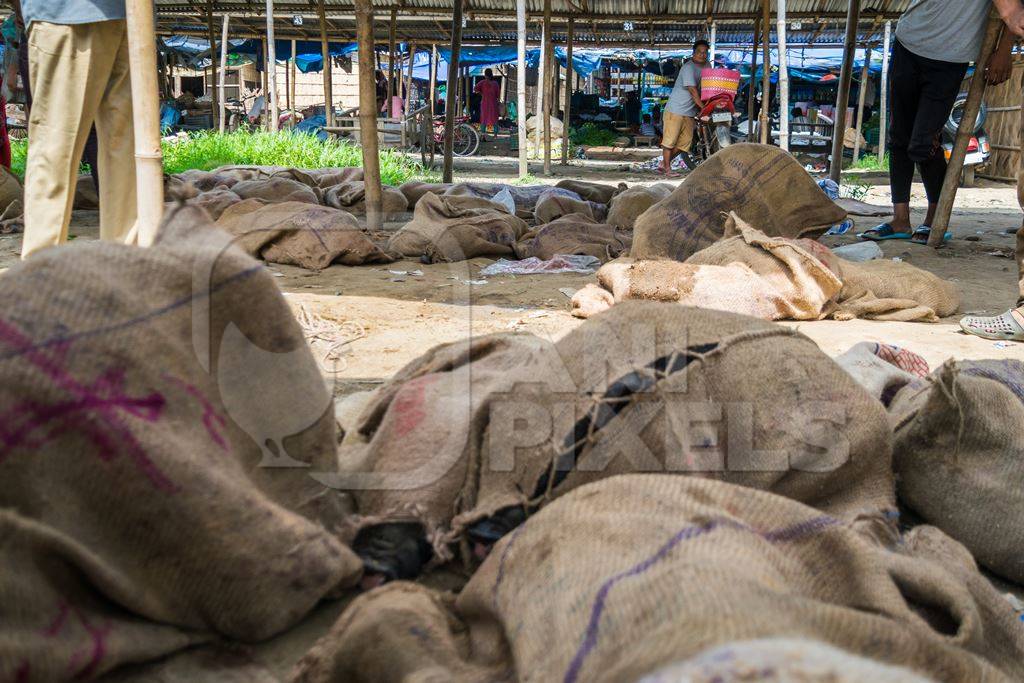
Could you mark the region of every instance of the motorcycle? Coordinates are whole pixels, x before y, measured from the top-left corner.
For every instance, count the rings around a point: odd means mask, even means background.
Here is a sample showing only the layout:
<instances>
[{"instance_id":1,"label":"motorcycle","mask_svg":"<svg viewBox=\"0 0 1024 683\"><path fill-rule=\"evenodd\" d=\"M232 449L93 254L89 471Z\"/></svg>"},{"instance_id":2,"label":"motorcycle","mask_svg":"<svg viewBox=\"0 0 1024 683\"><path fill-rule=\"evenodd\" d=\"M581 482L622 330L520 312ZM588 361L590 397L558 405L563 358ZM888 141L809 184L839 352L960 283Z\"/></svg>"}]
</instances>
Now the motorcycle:
<instances>
[{"instance_id":1,"label":"motorcycle","mask_svg":"<svg viewBox=\"0 0 1024 683\"><path fill-rule=\"evenodd\" d=\"M705 105L697 117L697 141L694 159L698 164L732 143L731 131L737 114L734 102L740 79L740 73L731 69L711 68L702 71L701 95Z\"/></svg>"},{"instance_id":2,"label":"motorcycle","mask_svg":"<svg viewBox=\"0 0 1024 683\"><path fill-rule=\"evenodd\" d=\"M991 145L984 125L987 115L987 107L982 103L968 147L962 174L962 185L969 188L974 184L975 172L977 168L987 163L991 155ZM962 92L958 97L944 126L941 136L941 142L946 160L950 159L968 95Z\"/></svg>"}]
</instances>

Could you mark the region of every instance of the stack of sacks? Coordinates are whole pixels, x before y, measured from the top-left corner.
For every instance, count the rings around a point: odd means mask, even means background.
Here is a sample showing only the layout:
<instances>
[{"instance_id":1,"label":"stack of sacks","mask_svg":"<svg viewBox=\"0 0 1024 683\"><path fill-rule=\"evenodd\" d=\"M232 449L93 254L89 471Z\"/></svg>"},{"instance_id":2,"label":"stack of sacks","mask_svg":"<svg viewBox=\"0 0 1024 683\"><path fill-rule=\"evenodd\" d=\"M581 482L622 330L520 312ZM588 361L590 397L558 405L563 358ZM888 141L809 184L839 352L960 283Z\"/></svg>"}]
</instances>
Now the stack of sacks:
<instances>
[{"instance_id":1,"label":"stack of sacks","mask_svg":"<svg viewBox=\"0 0 1024 683\"><path fill-rule=\"evenodd\" d=\"M334 534L345 523L343 498L308 477L309 470L333 467L336 439L330 396L300 328L266 268L229 244L197 209L184 208L160 231L157 244L146 250L108 242L89 242L72 249L49 250L11 268L3 277L12 302L0 319L0 427L4 437L0 471L0 680L17 681L93 679L124 665L153 661L197 644L222 640L256 642L290 629L319 602L358 582L362 563Z\"/></svg>"},{"instance_id":2,"label":"stack of sacks","mask_svg":"<svg viewBox=\"0 0 1024 683\"><path fill-rule=\"evenodd\" d=\"M843 320L858 318L933 322L958 310L960 298L956 287L932 274L905 263L881 262L854 263L838 258L815 240L769 237L731 212L727 217L720 240L689 257L685 263L665 259L621 260L607 264L597 273L598 285L590 284L573 295L573 315L587 318L622 300L637 299L672 301L685 305L739 312L768 320L815 320L827 317Z\"/></svg>"}]
</instances>

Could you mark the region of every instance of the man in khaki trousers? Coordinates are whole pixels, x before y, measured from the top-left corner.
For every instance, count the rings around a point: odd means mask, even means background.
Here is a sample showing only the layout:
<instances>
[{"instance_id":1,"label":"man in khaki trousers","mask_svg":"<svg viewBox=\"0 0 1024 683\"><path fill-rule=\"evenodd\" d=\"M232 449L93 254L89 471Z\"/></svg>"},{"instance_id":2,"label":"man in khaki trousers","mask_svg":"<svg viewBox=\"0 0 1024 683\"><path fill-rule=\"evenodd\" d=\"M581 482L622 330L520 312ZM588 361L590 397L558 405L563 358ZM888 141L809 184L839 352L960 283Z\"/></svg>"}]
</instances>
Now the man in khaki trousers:
<instances>
[{"instance_id":1,"label":"man in khaki trousers","mask_svg":"<svg viewBox=\"0 0 1024 683\"><path fill-rule=\"evenodd\" d=\"M100 186L99 204L101 240L125 241L137 218L133 124L124 0L21 0L28 33L29 70L34 99L29 121L29 148L25 184L25 230L22 254L23 259L41 249L66 242L82 152L93 122L98 133Z\"/></svg>"}]
</instances>

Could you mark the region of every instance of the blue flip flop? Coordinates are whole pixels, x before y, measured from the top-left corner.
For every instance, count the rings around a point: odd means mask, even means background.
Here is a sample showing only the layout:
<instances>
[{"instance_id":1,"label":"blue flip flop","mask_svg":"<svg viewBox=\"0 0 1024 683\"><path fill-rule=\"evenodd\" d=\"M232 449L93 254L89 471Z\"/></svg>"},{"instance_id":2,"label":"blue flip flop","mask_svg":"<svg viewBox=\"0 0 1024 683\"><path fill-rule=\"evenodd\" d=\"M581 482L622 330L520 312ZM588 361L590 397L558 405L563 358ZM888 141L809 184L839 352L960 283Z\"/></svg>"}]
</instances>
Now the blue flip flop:
<instances>
[{"instance_id":1,"label":"blue flip flop","mask_svg":"<svg viewBox=\"0 0 1024 683\"><path fill-rule=\"evenodd\" d=\"M922 225L916 229L911 237L911 241L917 244L927 245L930 235L931 227L926 225ZM943 241L949 241L952 237L952 233L947 231L944 235Z\"/></svg>"},{"instance_id":2,"label":"blue flip flop","mask_svg":"<svg viewBox=\"0 0 1024 683\"><path fill-rule=\"evenodd\" d=\"M892 225L888 223L882 223L874 228L857 234L857 237L865 240L878 241L898 239L911 239L911 233L896 232Z\"/></svg>"}]
</instances>

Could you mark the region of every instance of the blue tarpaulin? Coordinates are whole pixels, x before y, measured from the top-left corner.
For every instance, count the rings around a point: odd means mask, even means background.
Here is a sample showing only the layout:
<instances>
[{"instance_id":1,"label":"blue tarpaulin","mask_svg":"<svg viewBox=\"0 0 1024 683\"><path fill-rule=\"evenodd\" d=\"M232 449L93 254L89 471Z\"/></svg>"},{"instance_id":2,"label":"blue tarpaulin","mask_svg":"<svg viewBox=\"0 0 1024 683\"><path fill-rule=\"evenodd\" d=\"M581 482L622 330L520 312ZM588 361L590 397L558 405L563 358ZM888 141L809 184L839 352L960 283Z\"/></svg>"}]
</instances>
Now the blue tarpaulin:
<instances>
[{"instance_id":1,"label":"blue tarpaulin","mask_svg":"<svg viewBox=\"0 0 1024 683\"><path fill-rule=\"evenodd\" d=\"M303 73L319 72L323 70L322 49L321 43L317 41L296 41L296 55L295 60L296 68ZM349 55L357 51L359 46L355 43L328 43L329 54L333 57L341 57ZM291 41L277 40L275 44L275 56L278 62L286 62L292 59Z\"/></svg>"},{"instance_id":2,"label":"blue tarpaulin","mask_svg":"<svg viewBox=\"0 0 1024 683\"><path fill-rule=\"evenodd\" d=\"M210 44L208 40L191 36L170 36L159 40L158 47L161 52L168 55L176 55L181 62L194 69L204 69L210 66ZM228 46L229 64L236 65L244 61L262 63L261 47L258 41L241 39L229 39Z\"/></svg>"}]
</instances>

